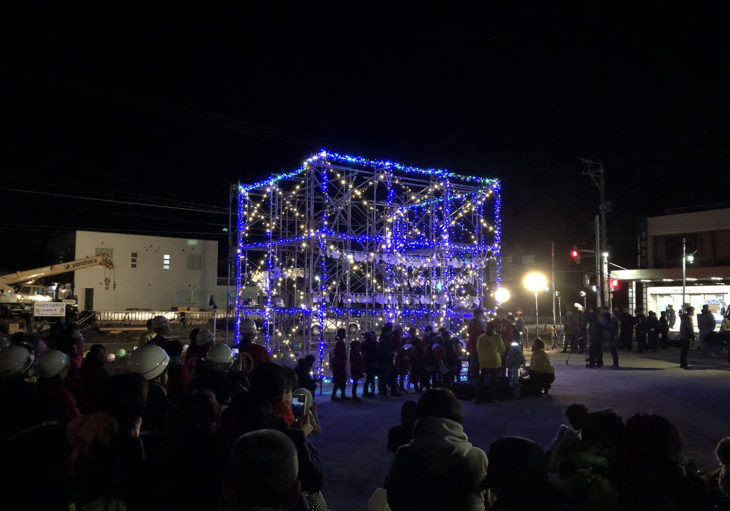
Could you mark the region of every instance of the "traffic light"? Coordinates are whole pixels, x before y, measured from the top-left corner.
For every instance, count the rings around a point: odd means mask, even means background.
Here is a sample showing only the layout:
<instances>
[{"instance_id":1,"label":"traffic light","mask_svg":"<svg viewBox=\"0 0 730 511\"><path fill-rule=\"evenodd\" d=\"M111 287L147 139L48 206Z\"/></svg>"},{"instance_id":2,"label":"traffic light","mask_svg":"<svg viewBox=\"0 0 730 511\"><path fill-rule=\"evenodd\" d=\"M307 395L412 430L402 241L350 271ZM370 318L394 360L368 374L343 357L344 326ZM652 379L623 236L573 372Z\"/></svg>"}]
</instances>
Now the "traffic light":
<instances>
[{"instance_id":1,"label":"traffic light","mask_svg":"<svg viewBox=\"0 0 730 511\"><path fill-rule=\"evenodd\" d=\"M613 291L617 290L619 286L619 282L618 279L612 278L610 279L609 280L609 286L611 290L612 291Z\"/></svg>"},{"instance_id":2,"label":"traffic light","mask_svg":"<svg viewBox=\"0 0 730 511\"><path fill-rule=\"evenodd\" d=\"M576 245L573 245L573 248L571 252L571 256L576 264L580 264L581 260L581 254Z\"/></svg>"}]
</instances>

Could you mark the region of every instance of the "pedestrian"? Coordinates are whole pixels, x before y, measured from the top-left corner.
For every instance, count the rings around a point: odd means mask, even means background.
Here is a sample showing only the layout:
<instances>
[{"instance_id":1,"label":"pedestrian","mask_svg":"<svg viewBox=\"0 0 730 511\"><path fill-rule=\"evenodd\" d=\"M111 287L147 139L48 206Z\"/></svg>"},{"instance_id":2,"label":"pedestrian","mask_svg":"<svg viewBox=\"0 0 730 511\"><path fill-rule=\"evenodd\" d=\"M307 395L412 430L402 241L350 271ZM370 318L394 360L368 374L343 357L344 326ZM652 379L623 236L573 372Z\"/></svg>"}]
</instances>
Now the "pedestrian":
<instances>
[{"instance_id":1,"label":"pedestrian","mask_svg":"<svg viewBox=\"0 0 730 511\"><path fill-rule=\"evenodd\" d=\"M466 347L468 354L468 371L467 375L468 381L473 382L477 380L479 376L479 370L477 348L477 340L486 330L486 326L484 320L484 311L477 307L473 312L473 318L469 323L467 329L467 343Z\"/></svg>"},{"instance_id":2,"label":"pedestrian","mask_svg":"<svg viewBox=\"0 0 730 511\"><path fill-rule=\"evenodd\" d=\"M714 316L710 310L708 305L704 304L700 313L697 318L699 334L700 345L699 349L703 354L707 354L707 336L715 330L716 324Z\"/></svg>"},{"instance_id":3,"label":"pedestrian","mask_svg":"<svg viewBox=\"0 0 730 511\"><path fill-rule=\"evenodd\" d=\"M422 390L423 381L425 376L424 359L425 356L423 344L420 339L416 335L415 328L412 328L411 342L411 347L409 350L410 372L408 378L410 383L412 383L415 391L420 393Z\"/></svg>"},{"instance_id":4,"label":"pedestrian","mask_svg":"<svg viewBox=\"0 0 730 511\"><path fill-rule=\"evenodd\" d=\"M669 324L666 311L661 311L659 320L660 326L660 345L661 349L667 349L668 345Z\"/></svg>"},{"instance_id":5,"label":"pedestrian","mask_svg":"<svg viewBox=\"0 0 730 511\"><path fill-rule=\"evenodd\" d=\"M588 358L586 366L592 368L596 367L600 368L603 364L603 323L602 325L603 317L602 308L599 307L595 310L591 310L587 316L588 331L589 343Z\"/></svg>"},{"instance_id":6,"label":"pedestrian","mask_svg":"<svg viewBox=\"0 0 730 511\"><path fill-rule=\"evenodd\" d=\"M459 376L461 368L461 361L459 357L461 350L461 345L459 341L456 337L452 336L450 331L444 329L442 333L442 337L444 340L445 364L446 368L444 377L442 382L444 386L449 388L453 387L453 384L459 381Z\"/></svg>"},{"instance_id":7,"label":"pedestrian","mask_svg":"<svg viewBox=\"0 0 730 511\"><path fill-rule=\"evenodd\" d=\"M643 312L643 308L639 307L636 309L635 330L636 339L637 345L637 352L640 353L647 351L647 319Z\"/></svg>"},{"instance_id":8,"label":"pedestrian","mask_svg":"<svg viewBox=\"0 0 730 511\"><path fill-rule=\"evenodd\" d=\"M680 367L685 370L689 370L687 359L690 344L695 338L694 330L692 322L692 316L694 312L694 308L688 305L680 317L680 346L681 350L680 355Z\"/></svg>"},{"instance_id":9,"label":"pedestrian","mask_svg":"<svg viewBox=\"0 0 730 511\"><path fill-rule=\"evenodd\" d=\"M676 323L676 312L674 309L672 304L668 304L667 306L666 313L668 321L669 328L672 329Z\"/></svg>"},{"instance_id":10,"label":"pedestrian","mask_svg":"<svg viewBox=\"0 0 730 511\"><path fill-rule=\"evenodd\" d=\"M496 382L502 366L502 355L505 351L505 347L503 339L495 329L494 322L487 325L486 332L479 337L477 344L481 373L480 383L483 383L485 379L489 379L487 402L491 403L495 402L496 386ZM475 402L482 402L482 397L478 396Z\"/></svg>"},{"instance_id":11,"label":"pedestrian","mask_svg":"<svg viewBox=\"0 0 730 511\"><path fill-rule=\"evenodd\" d=\"M363 391L363 397L375 397L375 379L378 372L378 344L375 338L375 333L371 331L366 331L363 335L363 339L361 348L364 364L364 368L366 375Z\"/></svg>"},{"instance_id":12,"label":"pedestrian","mask_svg":"<svg viewBox=\"0 0 730 511\"><path fill-rule=\"evenodd\" d=\"M661 325L654 311L649 311L649 315L647 319L647 327L648 343L648 347L654 351L658 350L659 337L661 329Z\"/></svg>"},{"instance_id":13,"label":"pedestrian","mask_svg":"<svg viewBox=\"0 0 730 511\"><path fill-rule=\"evenodd\" d=\"M575 321L575 312L573 309L569 309L566 314L565 319L565 329L563 337L563 342L562 353L567 353L568 349L568 346L571 346L571 351L575 341L575 332L576 328Z\"/></svg>"},{"instance_id":14,"label":"pedestrian","mask_svg":"<svg viewBox=\"0 0 730 511\"><path fill-rule=\"evenodd\" d=\"M624 350L631 352L633 348L633 339L635 319L630 313L628 308L624 308L619 318L620 327L621 347Z\"/></svg>"},{"instance_id":15,"label":"pedestrian","mask_svg":"<svg viewBox=\"0 0 730 511\"><path fill-rule=\"evenodd\" d=\"M400 326L393 331L393 344L395 355L395 366L396 370L395 375L397 378L399 392L406 392L406 379L409 372L409 364L407 348L405 347L406 343L405 339L403 337L403 331Z\"/></svg>"},{"instance_id":16,"label":"pedestrian","mask_svg":"<svg viewBox=\"0 0 730 511\"><path fill-rule=\"evenodd\" d=\"M607 312L604 315L603 333L604 337L604 348L608 347L611 353L613 361L612 368L617 370L619 367L619 362L618 347L620 332L620 326L618 318L619 309L615 309L613 316Z\"/></svg>"},{"instance_id":17,"label":"pedestrian","mask_svg":"<svg viewBox=\"0 0 730 511\"><path fill-rule=\"evenodd\" d=\"M361 345L359 341L356 340L351 342L350 347L350 373L352 384L352 397L353 401L358 402L362 400L357 395L357 389L359 380L364 377L364 361L361 352Z\"/></svg>"},{"instance_id":18,"label":"pedestrian","mask_svg":"<svg viewBox=\"0 0 730 511\"><path fill-rule=\"evenodd\" d=\"M445 352L443 344L443 339L441 335L435 335L432 340L431 349L431 353L433 362L432 383L433 387L440 387L442 384L442 380L446 373L445 356Z\"/></svg>"},{"instance_id":19,"label":"pedestrian","mask_svg":"<svg viewBox=\"0 0 730 511\"><path fill-rule=\"evenodd\" d=\"M333 384L333 388L331 398L332 401L340 401L337 397L337 391L340 391L342 400L350 399L346 395L347 371L347 349L344 340L346 337L346 331L343 327L337 330L336 339L331 358L331 364Z\"/></svg>"},{"instance_id":20,"label":"pedestrian","mask_svg":"<svg viewBox=\"0 0 730 511\"><path fill-rule=\"evenodd\" d=\"M379 372L378 379L379 396L387 398L389 386L391 396L399 396L400 394L393 384L395 380L394 375L395 370L394 363L394 355L392 340L393 327L392 323L387 323L382 326L380 338L378 342L378 368Z\"/></svg>"}]
</instances>

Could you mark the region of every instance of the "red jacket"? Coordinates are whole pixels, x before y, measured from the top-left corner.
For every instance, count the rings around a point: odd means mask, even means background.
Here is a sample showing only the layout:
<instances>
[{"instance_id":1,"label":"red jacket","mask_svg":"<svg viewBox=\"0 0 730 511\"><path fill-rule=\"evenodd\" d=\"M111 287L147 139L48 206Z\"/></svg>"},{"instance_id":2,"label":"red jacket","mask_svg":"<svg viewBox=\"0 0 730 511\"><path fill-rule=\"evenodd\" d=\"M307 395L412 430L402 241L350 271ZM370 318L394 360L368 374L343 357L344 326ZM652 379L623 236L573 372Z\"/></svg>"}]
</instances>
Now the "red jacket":
<instances>
[{"instance_id":1,"label":"red jacket","mask_svg":"<svg viewBox=\"0 0 730 511\"><path fill-rule=\"evenodd\" d=\"M476 354L477 339L485 332L484 324L476 319L472 319L468 326L468 338L466 347L467 351L471 354Z\"/></svg>"},{"instance_id":2,"label":"red jacket","mask_svg":"<svg viewBox=\"0 0 730 511\"><path fill-rule=\"evenodd\" d=\"M271 357L267 350L263 346L250 342L242 343L239 348L239 356L242 362L242 369L249 373L261 364L272 361Z\"/></svg>"},{"instance_id":3,"label":"red jacket","mask_svg":"<svg viewBox=\"0 0 730 511\"><path fill-rule=\"evenodd\" d=\"M332 365L332 369L333 379L338 380L342 380L347 378L347 352L344 340L340 339L336 343L334 349L331 363Z\"/></svg>"}]
</instances>

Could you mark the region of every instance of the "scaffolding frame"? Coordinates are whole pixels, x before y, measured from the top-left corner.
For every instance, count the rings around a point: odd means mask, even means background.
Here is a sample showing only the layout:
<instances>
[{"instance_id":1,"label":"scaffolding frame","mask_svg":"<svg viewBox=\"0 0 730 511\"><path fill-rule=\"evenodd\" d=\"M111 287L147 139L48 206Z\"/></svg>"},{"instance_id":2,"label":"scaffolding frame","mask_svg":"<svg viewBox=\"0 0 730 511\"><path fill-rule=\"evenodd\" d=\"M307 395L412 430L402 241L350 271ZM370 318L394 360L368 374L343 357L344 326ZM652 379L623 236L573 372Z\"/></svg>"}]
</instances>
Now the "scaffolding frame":
<instances>
[{"instance_id":1,"label":"scaffolding frame","mask_svg":"<svg viewBox=\"0 0 730 511\"><path fill-rule=\"evenodd\" d=\"M236 230L234 332L237 341L241 319L252 316L262 318L266 348L271 352L282 352L301 334L302 352L318 351L321 369L326 335L339 326L351 331L371 330L387 321L419 327L428 324L453 328L453 322L462 322L476 306L484 307L487 298L500 284L501 262L500 180L462 175L439 169L424 169L322 151L305 161L299 169L250 185L238 185L238 221ZM243 289L258 286L266 303L244 304Z\"/></svg>"}]
</instances>

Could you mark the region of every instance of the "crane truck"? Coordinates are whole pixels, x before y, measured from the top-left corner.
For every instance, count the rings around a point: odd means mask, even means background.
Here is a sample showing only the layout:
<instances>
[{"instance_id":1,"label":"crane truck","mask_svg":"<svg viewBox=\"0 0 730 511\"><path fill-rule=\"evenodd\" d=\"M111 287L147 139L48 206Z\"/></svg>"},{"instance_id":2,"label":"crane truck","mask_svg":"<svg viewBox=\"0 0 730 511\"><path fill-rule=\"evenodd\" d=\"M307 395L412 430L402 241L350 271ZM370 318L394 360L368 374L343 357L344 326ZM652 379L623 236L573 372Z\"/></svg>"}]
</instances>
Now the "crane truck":
<instances>
[{"instance_id":1,"label":"crane truck","mask_svg":"<svg viewBox=\"0 0 730 511\"><path fill-rule=\"evenodd\" d=\"M26 313L32 309L34 301L51 301L55 298L50 295L46 286L32 284L37 280L41 278L79 270L101 266L109 270L115 268L111 258L107 253L94 256L25 271L20 271L0 276L0 306L4 317ZM109 279L105 279L108 287Z\"/></svg>"}]
</instances>

